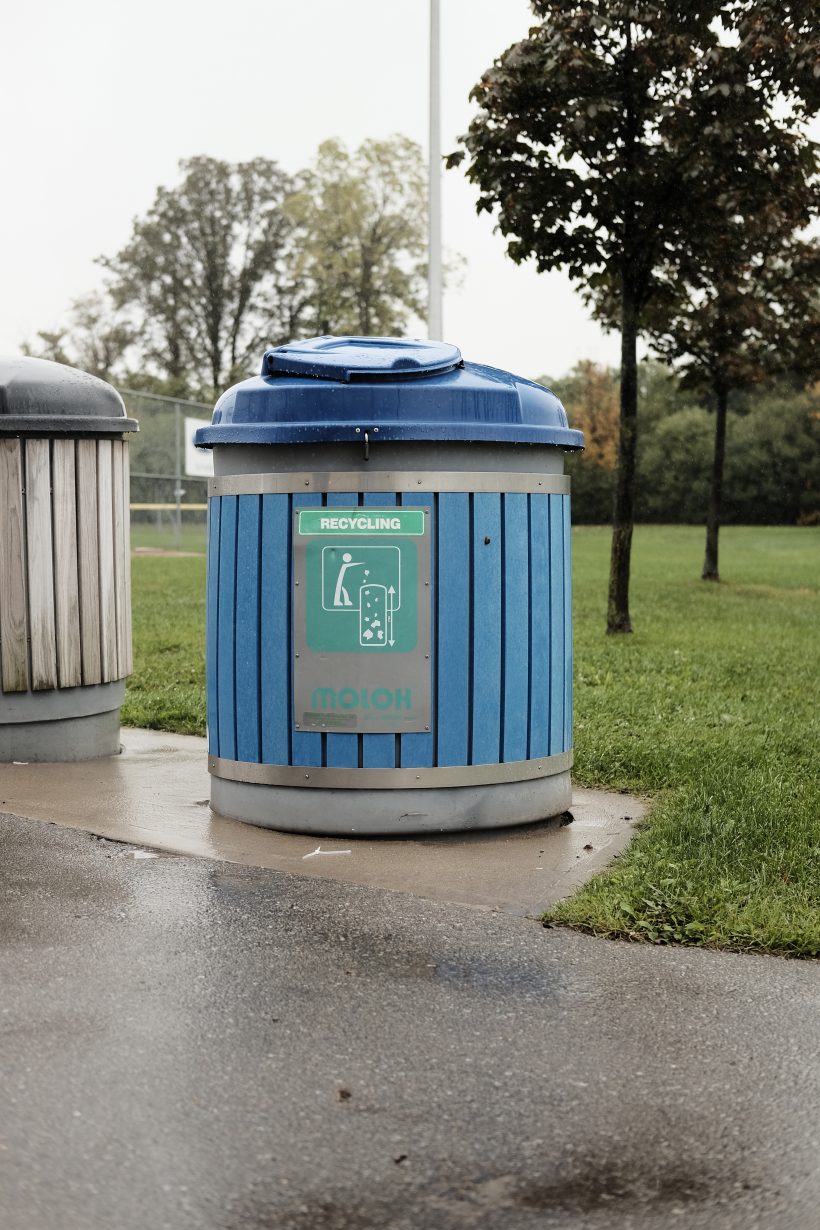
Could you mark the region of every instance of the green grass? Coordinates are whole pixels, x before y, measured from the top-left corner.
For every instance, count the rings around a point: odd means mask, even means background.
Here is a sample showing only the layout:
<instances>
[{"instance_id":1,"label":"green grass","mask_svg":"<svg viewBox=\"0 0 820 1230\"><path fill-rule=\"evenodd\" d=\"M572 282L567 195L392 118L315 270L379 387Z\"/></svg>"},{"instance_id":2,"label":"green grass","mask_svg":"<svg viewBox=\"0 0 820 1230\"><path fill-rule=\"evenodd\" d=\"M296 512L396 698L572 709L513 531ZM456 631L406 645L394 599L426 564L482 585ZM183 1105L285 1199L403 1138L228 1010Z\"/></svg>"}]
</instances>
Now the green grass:
<instances>
[{"instance_id":1,"label":"green grass","mask_svg":"<svg viewBox=\"0 0 820 1230\"><path fill-rule=\"evenodd\" d=\"M186 552L204 553L206 548L206 527L204 522L182 524L178 542L174 527L167 518L159 525L147 522L131 522L131 539L132 551L146 548L165 550L180 550Z\"/></svg>"},{"instance_id":2,"label":"green grass","mask_svg":"<svg viewBox=\"0 0 820 1230\"><path fill-rule=\"evenodd\" d=\"M134 557L132 564L134 671L128 682L122 717L123 724L193 734L205 734L204 646L205 634L205 557Z\"/></svg>"},{"instance_id":3,"label":"green grass","mask_svg":"<svg viewBox=\"0 0 820 1230\"><path fill-rule=\"evenodd\" d=\"M587 785L604 785L653 797L651 815L624 856L548 916L597 934L805 955L820 955L820 820L818 688L820 669L820 534L816 529L730 527L721 533L721 585L699 581L704 531L687 527L642 527L635 536L631 606L635 634L607 639L603 629L609 533L600 527L574 531L576 662L575 781Z\"/></svg>"},{"instance_id":4,"label":"green grass","mask_svg":"<svg viewBox=\"0 0 820 1230\"><path fill-rule=\"evenodd\" d=\"M635 532L631 605L635 634L611 639L603 635L610 532L582 526L573 532L575 628L575 781L634 792L652 798L651 814L624 855L577 894L550 912L551 919L602 935L804 955L820 955L820 817L818 683L820 676L820 529L730 528L721 532L721 585L699 581L704 531L690 527L641 527ZM204 559L134 559L135 673L130 682L123 719L128 723L191 733L204 732Z\"/></svg>"}]
</instances>

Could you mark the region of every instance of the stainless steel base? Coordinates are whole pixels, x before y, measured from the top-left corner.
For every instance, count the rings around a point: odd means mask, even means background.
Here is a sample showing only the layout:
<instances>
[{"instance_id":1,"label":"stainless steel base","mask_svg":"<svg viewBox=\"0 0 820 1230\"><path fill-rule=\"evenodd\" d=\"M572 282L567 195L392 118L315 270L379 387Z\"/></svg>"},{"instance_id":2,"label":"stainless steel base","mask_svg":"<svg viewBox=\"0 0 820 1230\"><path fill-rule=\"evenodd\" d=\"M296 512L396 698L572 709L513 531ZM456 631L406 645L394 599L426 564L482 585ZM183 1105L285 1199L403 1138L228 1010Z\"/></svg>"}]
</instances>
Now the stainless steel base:
<instances>
[{"instance_id":1,"label":"stainless steel base","mask_svg":"<svg viewBox=\"0 0 820 1230\"><path fill-rule=\"evenodd\" d=\"M401 837L412 834L491 829L531 823L561 814L571 803L571 782L569 770L549 776L522 781L459 787L415 789L307 789L299 787L248 784L217 777L211 778L211 805L215 813L276 830L326 836L384 836Z\"/></svg>"}]
</instances>

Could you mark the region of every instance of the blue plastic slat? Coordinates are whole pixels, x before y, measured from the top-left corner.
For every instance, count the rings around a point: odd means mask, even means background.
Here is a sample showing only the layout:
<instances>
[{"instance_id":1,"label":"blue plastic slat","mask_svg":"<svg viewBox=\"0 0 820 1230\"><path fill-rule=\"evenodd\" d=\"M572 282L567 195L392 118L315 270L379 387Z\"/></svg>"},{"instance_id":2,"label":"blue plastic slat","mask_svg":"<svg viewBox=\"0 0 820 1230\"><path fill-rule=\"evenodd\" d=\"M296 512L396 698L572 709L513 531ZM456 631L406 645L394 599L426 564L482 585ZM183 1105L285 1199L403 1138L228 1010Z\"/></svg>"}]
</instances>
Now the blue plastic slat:
<instances>
[{"instance_id":1,"label":"blue plastic slat","mask_svg":"<svg viewBox=\"0 0 820 1230\"><path fill-rule=\"evenodd\" d=\"M531 634L529 758L548 755L549 739L550 650L549 524L548 495L535 494L530 497L530 545L531 557L530 616Z\"/></svg>"},{"instance_id":2,"label":"blue plastic slat","mask_svg":"<svg viewBox=\"0 0 820 1230\"><path fill-rule=\"evenodd\" d=\"M426 529L430 537L430 559L431 647L430 669L431 685L431 696L434 676L435 647L433 643L435 626L432 616L437 599L435 589L436 558L435 553L435 528L433 512L435 498L432 493L410 492L402 495L402 505L406 507L416 506L426 507L431 510ZM432 767L434 763L434 733L423 732L401 735L400 745L401 767Z\"/></svg>"},{"instance_id":3,"label":"blue plastic slat","mask_svg":"<svg viewBox=\"0 0 820 1230\"><path fill-rule=\"evenodd\" d=\"M208 538L206 624L206 692L209 753L219 756L218 719L218 675L217 671L218 657L218 600L221 498L210 498L208 502Z\"/></svg>"},{"instance_id":4,"label":"blue plastic slat","mask_svg":"<svg viewBox=\"0 0 820 1230\"><path fill-rule=\"evenodd\" d=\"M394 768L396 740L395 733L380 735L363 735L362 767L369 768ZM392 493L366 493L363 498L364 506L386 507L396 505L396 495Z\"/></svg>"},{"instance_id":5,"label":"blue plastic slat","mask_svg":"<svg viewBox=\"0 0 820 1230\"><path fill-rule=\"evenodd\" d=\"M440 493L436 531L438 596L437 693L436 742L438 766L467 765L469 750L469 673L470 667L468 631L471 605L470 582L470 534L469 495L465 493Z\"/></svg>"},{"instance_id":6,"label":"blue plastic slat","mask_svg":"<svg viewBox=\"0 0 820 1230\"><path fill-rule=\"evenodd\" d=\"M563 556L564 564L564 650L565 674L564 735L564 750L571 750L573 737L572 729L573 713L573 657L572 634L572 596L571 577L570 496L562 496L563 514L564 546Z\"/></svg>"},{"instance_id":7,"label":"blue plastic slat","mask_svg":"<svg viewBox=\"0 0 820 1230\"><path fill-rule=\"evenodd\" d=\"M501 496L494 493L476 493L473 498L473 598L472 639L472 764L497 763L500 757L501 709Z\"/></svg>"},{"instance_id":8,"label":"blue plastic slat","mask_svg":"<svg viewBox=\"0 0 820 1230\"><path fill-rule=\"evenodd\" d=\"M528 498L526 494L515 493L503 495L503 588L504 600L502 704L503 714L502 761L526 760L528 747L530 659L529 608L529 531Z\"/></svg>"},{"instance_id":9,"label":"blue plastic slat","mask_svg":"<svg viewBox=\"0 0 820 1230\"><path fill-rule=\"evenodd\" d=\"M328 767L358 767L358 745L359 737L355 734L328 734L326 742L326 763ZM333 493L327 494L326 501L328 507L358 507L358 496L357 492L341 493Z\"/></svg>"},{"instance_id":10,"label":"blue plastic slat","mask_svg":"<svg viewBox=\"0 0 820 1230\"><path fill-rule=\"evenodd\" d=\"M559 754L563 749L564 727L564 590L563 567L563 516L562 497L558 495L549 495L550 546L550 728L549 755Z\"/></svg>"},{"instance_id":11,"label":"blue plastic slat","mask_svg":"<svg viewBox=\"0 0 820 1230\"><path fill-rule=\"evenodd\" d=\"M290 690L290 662L288 654L290 639L290 589L289 566L291 533L290 496L277 494L262 496L261 601L261 625L260 632L261 654L260 669L262 748L262 763L285 765L290 763L291 705Z\"/></svg>"},{"instance_id":12,"label":"blue plastic slat","mask_svg":"<svg viewBox=\"0 0 820 1230\"><path fill-rule=\"evenodd\" d=\"M315 766L322 767L322 733L296 731L293 727L291 738L291 763L295 765ZM293 508L322 506L322 497L317 492L293 495ZM290 559L290 578L287 592L292 596L293 590L292 548L293 527L291 523L288 527L288 548ZM292 620L289 653L291 663L293 663L293 653ZM293 722L292 708L289 697L288 715L289 721Z\"/></svg>"},{"instance_id":13,"label":"blue plastic slat","mask_svg":"<svg viewBox=\"0 0 820 1230\"><path fill-rule=\"evenodd\" d=\"M235 658L237 710L236 718L237 760L259 762L261 753L260 707L260 542L261 496L246 495L238 497L238 518L236 572L236 629Z\"/></svg>"},{"instance_id":14,"label":"blue plastic slat","mask_svg":"<svg viewBox=\"0 0 820 1230\"><path fill-rule=\"evenodd\" d=\"M236 760L235 678L234 673L237 500L237 496L224 496L222 502L220 541L217 675L217 718L220 755L223 759Z\"/></svg>"}]
</instances>

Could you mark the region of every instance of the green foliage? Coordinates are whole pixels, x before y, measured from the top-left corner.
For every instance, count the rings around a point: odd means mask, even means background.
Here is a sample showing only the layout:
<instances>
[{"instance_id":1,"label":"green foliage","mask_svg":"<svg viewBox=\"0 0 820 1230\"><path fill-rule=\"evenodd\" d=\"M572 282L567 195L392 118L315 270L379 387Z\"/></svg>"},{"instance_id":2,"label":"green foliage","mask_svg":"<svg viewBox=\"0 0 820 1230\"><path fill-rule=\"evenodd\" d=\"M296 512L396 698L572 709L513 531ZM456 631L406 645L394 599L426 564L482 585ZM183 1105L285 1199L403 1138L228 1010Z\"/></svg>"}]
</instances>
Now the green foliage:
<instances>
[{"instance_id":1,"label":"green foliage","mask_svg":"<svg viewBox=\"0 0 820 1230\"><path fill-rule=\"evenodd\" d=\"M729 437L733 444L727 460L725 485L724 516L725 521L765 524L778 521L785 524L817 524L820 519L820 390L796 392L784 384L769 389L752 400L747 414L729 415Z\"/></svg>"},{"instance_id":2,"label":"green foliage","mask_svg":"<svg viewBox=\"0 0 820 1230\"><path fill-rule=\"evenodd\" d=\"M70 308L66 327L54 331L42 330L37 333L38 343L24 343L23 353L78 367L107 381L120 369L130 346L134 341L134 329L104 293L94 292L74 300Z\"/></svg>"},{"instance_id":3,"label":"green foliage","mask_svg":"<svg viewBox=\"0 0 820 1230\"><path fill-rule=\"evenodd\" d=\"M471 94L479 109L449 166L469 158L467 174L479 189L477 210L495 213L513 261L533 260L539 270L565 269L602 316L621 331L620 428L615 488L607 631L631 631L628 599L637 445L637 336L649 323L653 300L665 292L670 300L697 283L709 255L723 254L726 235L737 241L755 228L783 239L806 221L807 182L813 173L814 153L799 124L819 103L815 73L820 30L804 4L761 5L755 0L706 0L685 4L643 0L531 0L538 23L489 68Z\"/></svg>"},{"instance_id":4,"label":"green foliage","mask_svg":"<svg viewBox=\"0 0 820 1230\"><path fill-rule=\"evenodd\" d=\"M630 640L603 638L597 632L607 554L603 530L582 528L573 533L576 667L575 779L583 785L604 785L653 797L650 816L625 854L577 895L552 910L550 917L606 936L820 956L820 792L815 765L820 725L814 692L805 682L820 676L820 641L815 634L820 618L820 530L730 528L724 531L724 585L705 587L695 577L701 537L699 530L648 527L636 530L633 598L642 629Z\"/></svg>"},{"instance_id":5,"label":"green foliage","mask_svg":"<svg viewBox=\"0 0 820 1230\"><path fill-rule=\"evenodd\" d=\"M110 289L115 304L134 313L141 354L151 370L174 379L187 378L192 387L212 392L241 372L267 341L287 338L292 287L287 268L288 242L292 227L282 205L293 185L273 160L261 159L234 164L203 156L180 161L181 181L174 189L160 187L147 215L134 221L131 239L115 256L101 261L111 276Z\"/></svg>"},{"instance_id":6,"label":"green foliage","mask_svg":"<svg viewBox=\"0 0 820 1230\"><path fill-rule=\"evenodd\" d=\"M291 179L273 161L261 158L237 164L199 156L180 162L181 181L173 188L160 187L148 212L134 221L130 241L114 256L99 258L109 275L106 293L75 301L66 328L41 332L29 352L85 368L126 387L177 397L212 401L225 385L257 371L263 349L309 333L401 334L412 316L423 314L426 248L426 178L420 147L399 135L385 141L367 141L351 153L338 140L323 143L313 166Z\"/></svg>"},{"instance_id":7,"label":"green foliage","mask_svg":"<svg viewBox=\"0 0 820 1230\"><path fill-rule=\"evenodd\" d=\"M728 419L728 451L723 496L723 520L730 524L804 524L820 519L820 389L802 389L799 384L783 379L732 397ZM702 524L706 517L715 419L707 398L681 386L663 363L648 360L641 364L639 375L641 431L637 455L636 520L640 522ZM598 446L567 458L567 471L572 475L573 517L577 524L603 524L611 513L614 473L609 447ZM577 365L566 379L547 382L565 404L571 425L588 431L590 403L595 399L609 406L618 386L618 372L583 363ZM609 412L609 431L616 429Z\"/></svg>"},{"instance_id":8,"label":"green foliage","mask_svg":"<svg viewBox=\"0 0 820 1230\"><path fill-rule=\"evenodd\" d=\"M638 458L638 495L636 505L636 518L641 521L662 522L692 521L699 524L704 518L709 486L709 462L713 431L712 423L707 412L697 406L690 406L658 420L650 432L644 432Z\"/></svg>"},{"instance_id":9,"label":"green foliage","mask_svg":"<svg viewBox=\"0 0 820 1230\"><path fill-rule=\"evenodd\" d=\"M422 315L426 270L426 175L419 145L398 135L387 141L366 141L352 154L337 140L323 142L314 165L300 176L297 189L287 207L298 228L297 270L302 290L298 323L305 332L318 334L395 335L403 330L409 314Z\"/></svg>"}]
</instances>

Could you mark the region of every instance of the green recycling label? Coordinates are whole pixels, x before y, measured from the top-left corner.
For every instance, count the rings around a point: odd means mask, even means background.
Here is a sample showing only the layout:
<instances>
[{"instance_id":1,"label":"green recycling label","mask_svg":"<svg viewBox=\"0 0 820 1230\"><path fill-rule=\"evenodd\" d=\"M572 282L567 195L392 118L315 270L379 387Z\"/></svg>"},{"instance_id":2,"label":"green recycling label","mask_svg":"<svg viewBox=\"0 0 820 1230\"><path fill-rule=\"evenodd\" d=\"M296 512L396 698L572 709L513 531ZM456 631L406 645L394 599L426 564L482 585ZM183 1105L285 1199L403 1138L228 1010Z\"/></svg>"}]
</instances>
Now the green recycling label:
<instances>
[{"instance_id":1,"label":"green recycling label","mask_svg":"<svg viewBox=\"0 0 820 1230\"><path fill-rule=\"evenodd\" d=\"M423 509L397 509L373 510L357 509L303 509L298 512L298 533L303 536L320 535L380 535L424 536L425 531L425 513Z\"/></svg>"},{"instance_id":2,"label":"green recycling label","mask_svg":"<svg viewBox=\"0 0 820 1230\"><path fill-rule=\"evenodd\" d=\"M429 676L430 594L429 510L421 508L314 508L297 510L294 531L294 718L297 729L404 731L429 728L430 686Z\"/></svg>"},{"instance_id":3,"label":"green recycling label","mask_svg":"<svg viewBox=\"0 0 820 1230\"><path fill-rule=\"evenodd\" d=\"M324 545L318 541L307 544L306 561L307 585L307 645L317 652L405 652L414 648L416 641L416 582L417 564L415 543L365 545L351 540L343 544Z\"/></svg>"}]
</instances>

